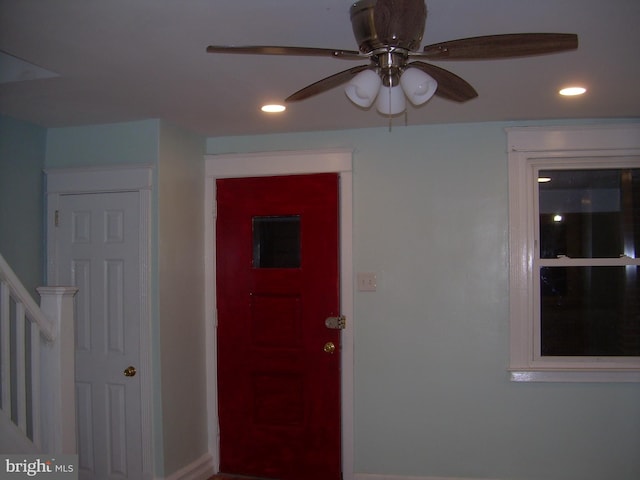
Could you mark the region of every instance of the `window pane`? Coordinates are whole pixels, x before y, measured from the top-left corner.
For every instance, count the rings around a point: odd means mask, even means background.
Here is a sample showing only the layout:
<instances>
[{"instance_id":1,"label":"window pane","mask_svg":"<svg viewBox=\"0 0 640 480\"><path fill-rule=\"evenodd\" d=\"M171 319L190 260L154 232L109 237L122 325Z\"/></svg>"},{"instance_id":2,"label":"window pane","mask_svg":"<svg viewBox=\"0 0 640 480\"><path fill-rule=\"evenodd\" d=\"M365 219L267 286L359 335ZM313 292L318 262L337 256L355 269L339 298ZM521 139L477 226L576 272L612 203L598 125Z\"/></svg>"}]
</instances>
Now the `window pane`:
<instances>
[{"instance_id":1,"label":"window pane","mask_svg":"<svg viewBox=\"0 0 640 480\"><path fill-rule=\"evenodd\" d=\"M599 169L597 170L540 170L539 175L539 200L540 254L541 258L557 258L560 254L573 258L616 258L624 254L635 259L640 249L640 169Z\"/></svg>"},{"instance_id":2,"label":"window pane","mask_svg":"<svg viewBox=\"0 0 640 480\"><path fill-rule=\"evenodd\" d=\"M612 266L610 267L544 267L540 269L541 313L541 356L640 356L640 266Z\"/></svg>"},{"instance_id":3,"label":"window pane","mask_svg":"<svg viewBox=\"0 0 640 480\"><path fill-rule=\"evenodd\" d=\"M270 216L266 217L253 217L253 268L299 268L301 256L300 239L300 216Z\"/></svg>"}]
</instances>

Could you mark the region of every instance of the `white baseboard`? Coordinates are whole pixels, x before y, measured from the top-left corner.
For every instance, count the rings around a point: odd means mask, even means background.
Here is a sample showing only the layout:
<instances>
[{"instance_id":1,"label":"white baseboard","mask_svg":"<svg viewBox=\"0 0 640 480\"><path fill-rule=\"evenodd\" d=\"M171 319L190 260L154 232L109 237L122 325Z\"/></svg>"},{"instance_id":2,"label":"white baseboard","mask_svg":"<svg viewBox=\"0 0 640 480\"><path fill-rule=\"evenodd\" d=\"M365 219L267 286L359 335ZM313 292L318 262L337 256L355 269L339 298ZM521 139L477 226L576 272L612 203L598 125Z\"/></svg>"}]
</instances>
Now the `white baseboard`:
<instances>
[{"instance_id":1,"label":"white baseboard","mask_svg":"<svg viewBox=\"0 0 640 480\"><path fill-rule=\"evenodd\" d=\"M383 474L377 474L355 473L353 478L356 480L492 480L490 479L452 477L414 476L389 475Z\"/></svg>"},{"instance_id":2,"label":"white baseboard","mask_svg":"<svg viewBox=\"0 0 640 480\"><path fill-rule=\"evenodd\" d=\"M205 480L217 473L215 469L212 455L207 453L191 464L168 476L163 480ZM461 477L445 477L423 476L409 476L382 474L354 473L353 480L498 480L496 479Z\"/></svg>"},{"instance_id":3,"label":"white baseboard","mask_svg":"<svg viewBox=\"0 0 640 480\"><path fill-rule=\"evenodd\" d=\"M213 458L211 454L207 453L202 456L198 459L190 464L177 471L164 479L166 480L205 480L212 476L216 473L214 467Z\"/></svg>"}]
</instances>

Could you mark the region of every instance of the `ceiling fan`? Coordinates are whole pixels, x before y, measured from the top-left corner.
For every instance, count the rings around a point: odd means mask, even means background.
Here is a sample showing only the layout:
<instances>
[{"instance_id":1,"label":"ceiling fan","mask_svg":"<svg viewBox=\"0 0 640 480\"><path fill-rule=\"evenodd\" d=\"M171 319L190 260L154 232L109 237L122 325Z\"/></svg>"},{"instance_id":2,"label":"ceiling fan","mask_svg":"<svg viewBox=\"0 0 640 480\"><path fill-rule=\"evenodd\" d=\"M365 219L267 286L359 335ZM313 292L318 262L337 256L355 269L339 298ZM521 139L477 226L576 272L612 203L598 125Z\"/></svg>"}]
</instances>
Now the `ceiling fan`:
<instances>
[{"instance_id":1,"label":"ceiling fan","mask_svg":"<svg viewBox=\"0 0 640 480\"><path fill-rule=\"evenodd\" d=\"M345 93L359 107L369 108L375 100L378 112L391 116L402 112L406 109L405 94L414 105L425 103L434 95L456 102L464 102L476 97L478 93L467 81L447 70L421 60L437 61L446 60L480 60L519 57L553 53L576 49L578 45L577 35L562 33L526 33L483 36L460 39L425 46L422 51L418 51L423 35L427 13L424 0L358 0L349 8L353 31L360 51L307 47L277 46L207 46L208 53L313 56L330 57L348 60L369 60L369 64L356 66L327 77L305 87L286 98L285 103L303 100L346 83Z\"/></svg>"}]
</instances>

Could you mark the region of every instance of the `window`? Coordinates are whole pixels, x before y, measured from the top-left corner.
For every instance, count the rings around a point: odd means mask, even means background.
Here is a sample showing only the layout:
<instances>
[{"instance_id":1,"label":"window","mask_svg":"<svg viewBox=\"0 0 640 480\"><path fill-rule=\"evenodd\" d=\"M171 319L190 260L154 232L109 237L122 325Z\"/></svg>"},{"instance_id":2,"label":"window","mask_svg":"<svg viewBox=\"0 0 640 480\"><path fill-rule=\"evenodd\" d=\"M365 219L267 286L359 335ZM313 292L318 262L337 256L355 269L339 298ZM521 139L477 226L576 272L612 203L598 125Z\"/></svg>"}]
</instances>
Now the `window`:
<instances>
[{"instance_id":1,"label":"window","mask_svg":"<svg viewBox=\"0 0 640 480\"><path fill-rule=\"evenodd\" d=\"M509 129L510 253L510 277L511 379L517 381L640 381L640 124L611 127Z\"/></svg>"},{"instance_id":2,"label":"window","mask_svg":"<svg viewBox=\"0 0 640 480\"><path fill-rule=\"evenodd\" d=\"M253 268L299 268L301 263L300 231L301 227L300 215L285 216L253 217Z\"/></svg>"}]
</instances>

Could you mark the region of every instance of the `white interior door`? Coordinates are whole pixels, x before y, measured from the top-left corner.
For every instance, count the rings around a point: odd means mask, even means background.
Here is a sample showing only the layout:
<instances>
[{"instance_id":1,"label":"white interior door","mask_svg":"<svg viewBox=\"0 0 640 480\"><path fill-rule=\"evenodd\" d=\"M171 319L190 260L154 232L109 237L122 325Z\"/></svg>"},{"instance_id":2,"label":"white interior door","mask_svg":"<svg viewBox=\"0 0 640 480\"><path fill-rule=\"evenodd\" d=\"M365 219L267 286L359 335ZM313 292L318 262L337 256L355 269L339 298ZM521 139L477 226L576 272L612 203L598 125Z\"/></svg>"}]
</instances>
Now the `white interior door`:
<instances>
[{"instance_id":1,"label":"white interior door","mask_svg":"<svg viewBox=\"0 0 640 480\"><path fill-rule=\"evenodd\" d=\"M140 230L140 200L137 192L117 192L115 193L67 194L59 196L55 233L57 276L57 283L75 285L80 289L76 297L76 378L79 472L80 479L143 479L141 411L140 354Z\"/></svg>"}]
</instances>

